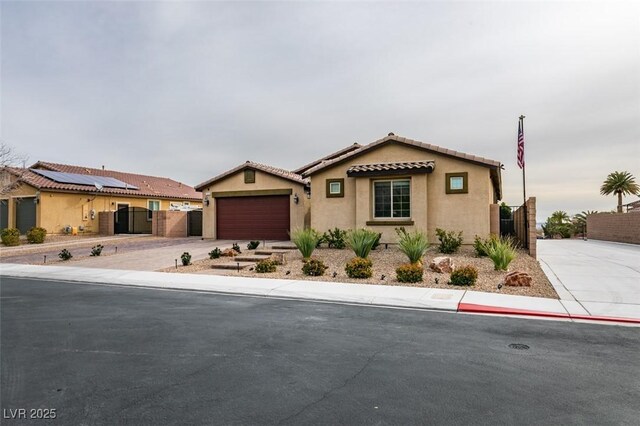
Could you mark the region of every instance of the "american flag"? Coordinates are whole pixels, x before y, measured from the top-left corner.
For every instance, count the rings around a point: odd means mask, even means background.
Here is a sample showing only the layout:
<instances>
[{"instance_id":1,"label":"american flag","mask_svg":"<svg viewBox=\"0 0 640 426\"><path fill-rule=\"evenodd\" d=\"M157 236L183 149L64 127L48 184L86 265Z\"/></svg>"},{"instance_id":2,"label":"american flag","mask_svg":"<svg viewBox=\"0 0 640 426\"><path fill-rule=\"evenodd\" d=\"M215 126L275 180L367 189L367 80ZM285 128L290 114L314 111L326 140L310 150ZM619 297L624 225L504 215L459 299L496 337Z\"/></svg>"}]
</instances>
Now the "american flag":
<instances>
[{"instance_id":1,"label":"american flag","mask_svg":"<svg viewBox=\"0 0 640 426\"><path fill-rule=\"evenodd\" d=\"M522 119L519 122L518 130L517 147L517 161L519 168L523 169L525 165L524 154L524 135Z\"/></svg>"}]
</instances>

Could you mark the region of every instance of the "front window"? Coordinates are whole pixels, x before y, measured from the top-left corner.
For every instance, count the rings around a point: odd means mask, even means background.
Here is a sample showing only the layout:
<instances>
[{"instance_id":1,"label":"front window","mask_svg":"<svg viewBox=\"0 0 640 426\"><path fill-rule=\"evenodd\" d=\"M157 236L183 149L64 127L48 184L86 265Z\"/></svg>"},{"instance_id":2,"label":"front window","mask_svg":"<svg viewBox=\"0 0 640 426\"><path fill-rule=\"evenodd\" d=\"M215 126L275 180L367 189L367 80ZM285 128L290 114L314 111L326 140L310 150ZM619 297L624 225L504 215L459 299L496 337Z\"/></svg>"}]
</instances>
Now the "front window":
<instances>
[{"instance_id":1,"label":"front window","mask_svg":"<svg viewBox=\"0 0 640 426\"><path fill-rule=\"evenodd\" d=\"M378 181L374 182L374 218L411 218L410 203L410 180L391 180L389 181Z\"/></svg>"},{"instance_id":2,"label":"front window","mask_svg":"<svg viewBox=\"0 0 640 426\"><path fill-rule=\"evenodd\" d=\"M152 212L160 210L160 201L156 200L149 200L148 203L147 219L152 221Z\"/></svg>"}]
</instances>

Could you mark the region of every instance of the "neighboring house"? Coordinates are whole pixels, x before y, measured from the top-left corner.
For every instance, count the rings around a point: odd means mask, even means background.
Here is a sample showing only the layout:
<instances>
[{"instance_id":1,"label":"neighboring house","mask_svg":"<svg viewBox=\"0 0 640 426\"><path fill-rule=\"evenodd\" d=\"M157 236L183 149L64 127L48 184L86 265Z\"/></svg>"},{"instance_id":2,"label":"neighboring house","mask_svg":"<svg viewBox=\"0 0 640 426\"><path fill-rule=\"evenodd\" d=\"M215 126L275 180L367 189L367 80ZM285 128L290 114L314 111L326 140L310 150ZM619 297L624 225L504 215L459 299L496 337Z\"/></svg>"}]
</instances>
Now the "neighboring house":
<instances>
[{"instance_id":1,"label":"neighboring house","mask_svg":"<svg viewBox=\"0 0 640 426\"><path fill-rule=\"evenodd\" d=\"M321 232L336 227L347 229L366 227L382 232L382 242L396 242L395 227L426 230L431 240L436 241L435 229L440 228L464 232L464 243L472 243L475 235L483 236L493 232L499 232L499 210L497 203L501 198L501 164L496 161L459 152L389 134L384 138L364 146L353 145L293 171L289 171L251 162L247 162L195 187L204 194L203 233L204 238L237 239L287 239L291 229L309 226Z\"/></svg>"},{"instance_id":2,"label":"neighboring house","mask_svg":"<svg viewBox=\"0 0 640 426\"><path fill-rule=\"evenodd\" d=\"M202 195L192 187L168 178L45 162L40 161L27 169L8 167L0 171L0 181L3 187L9 189L2 192L0 203L0 228L15 227L24 233L33 226L39 226L47 229L48 233L60 233L68 231L69 227L83 230L84 232L95 233L99 231L99 212L114 212L117 233L129 233L134 220L144 222L144 227L150 229L151 211L160 210L180 209L187 205L193 207L201 207ZM134 207L139 215L128 214Z\"/></svg>"},{"instance_id":3,"label":"neighboring house","mask_svg":"<svg viewBox=\"0 0 640 426\"><path fill-rule=\"evenodd\" d=\"M622 206L627 213L640 213L640 200L635 201Z\"/></svg>"}]
</instances>

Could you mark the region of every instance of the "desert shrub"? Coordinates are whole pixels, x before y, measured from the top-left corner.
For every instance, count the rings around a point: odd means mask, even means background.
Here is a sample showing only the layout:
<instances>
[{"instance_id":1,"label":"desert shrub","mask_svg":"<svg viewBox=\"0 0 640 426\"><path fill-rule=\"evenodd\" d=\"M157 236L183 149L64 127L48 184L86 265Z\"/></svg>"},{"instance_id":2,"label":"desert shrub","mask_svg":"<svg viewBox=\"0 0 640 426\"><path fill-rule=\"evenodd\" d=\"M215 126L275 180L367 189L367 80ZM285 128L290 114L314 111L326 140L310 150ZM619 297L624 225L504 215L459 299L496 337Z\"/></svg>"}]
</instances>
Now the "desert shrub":
<instances>
[{"instance_id":1,"label":"desert shrub","mask_svg":"<svg viewBox=\"0 0 640 426\"><path fill-rule=\"evenodd\" d=\"M0 239L5 246L16 246L20 244L20 231L16 228L6 228L2 230L0 235Z\"/></svg>"},{"instance_id":2,"label":"desert shrub","mask_svg":"<svg viewBox=\"0 0 640 426\"><path fill-rule=\"evenodd\" d=\"M216 259L220 258L222 251L217 247L208 253L210 259Z\"/></svg>"},{"instance_id":3,"label":"desert shrub","mask_svg":"<svg viewBox=\"0 0 640 426\"><path fill-rule=\"evenodd\" d=\"M399 236L398 247L402 253L404 253L408 258L410 263L414 264L420 262L429 245L427 236L424 232L420 231L407 232L404 228L396 228L396 232Z\"/></svg>"},{"instance_id":4,"label":"desert shrub","mask_svg":"<svg viewBox=\"0 0 640 426\"><path fill-rule=\"evenodd\" d=\"M184 252L181 256L182 265L185 266L187 266L191 264L191 259L192 257L189 252Z\"/></svg>"},{"instance_id":5,"label":"desert shrub","mask_svg":"<svg viewBox=\"0 0 640 426\"><path fill-rule=\"evenodd\" d=\"M485 238L475 235L473 246L477 257L486 257L488 254L488 248L495 243L498 239L497 235L492 234Z\"/></svg>"},{"instance_id":6,"label":"desert shrub","mask_svg":"<svg viewBox=\"0 0 640 426\"><path fill-rule=\"evenodd\" d=\"M71 253L66 249L62 249L58 255L61 260L65 261L69 260L73 257Z\"/></svg>"},{"instance_id":7,"label":"desert shrub","mask_svg":"<svg viewBox=\"0 0 640 426\"><path fill-rule=\"evenodd\" d=\"M254 250L260 245L260 241L250 241L247 245L247 249L250 250Z\"/></svg>"},{"instance_id":8,"label":"desert shrub","mask_svg":"<svg viewBox=\"0 0 640 426\"><path fill-rule=\"evenodd\" d=\"M259 261L256 265L255 269L257 273L266 273L275 272L277 264L274 260L270 259L266 259Z\"/></svg>"},{"instance_id":9,"label":"desert shrub","mask_svg":"<svg viewBox=\"0 0 640 426\"><path fill-rule=\"evenodd\" d=\"M39 244L44 243L46 236L47 232L45 228L39 227L32 227L27 231L26 236L29 243L35 244Z\"/></svg>"},{"instance_id":10,"label":"desert shrub","mask_svg":"<svg viewBox=\"0 0 640 426\"><path fill-rule=\"evenodd\" d=\"M362 228L354 230L348 232L346 239L347 244L354 252L357 257L366 259L368 256L374 245L379 238L378 233L372 231L367 229Z\"/></svg>"},{"instance_id":11,"label":"desert shrub","mask_svg":"<svg viewBox=\"0 0 640 426\"><path fill-rule=\"evenodd\" d=\"M332 231L331 229L324 233L322 237L323 241L327 243L329 248L342 249L346 248L346 242L345 240L347 235L347 231L342 230L336 227Z\"/></svg>"},{"instance_id":12,"label":"desert shrub","mask_svg":"<svg viewBox=\"0 0 640 426\"><path fill-rule=\"evenodd\" d=\"M447 254L455 253L459 248L463 241L462 234L462 230L457 233L454 231L446 231L437 227L436 233L440 242L439 247L439 252Z\"/></svg>"},{"instance_id":13,"label":"desert shrub","mask_svg":"<svg viewBox=\"0 0 640 426\"><path fill-rule=\"evenodd\" d=\"M291 239L301 253L304 259L310 258L313 252L318 245L322 237L318 232L313 229L309 228L307 229L298 229L294 230L291 234Z\"/></svg>"},{"instance_id":14,"label":"desert shrub","mask_svg":"<svg viewBox=\"0 0 640 426\"><path fill-rule=\"evenodd\" d=\"M104 248L103 245L99 244L97 245L92 247L91 251L90 256L94 257L96 256L100 256L103 249Z\"/></svg>"},{"instance_id":15,"label":"desert shrub","mask_svg":"<svg viewBox=\"0 0 640 426\"><path fill-rule=\"evenodd\" d=\"M322 276L328 267L321 260L317 259L307 259L303 265L302 270L305 275L312 276Z\"/></svg>"},{"instance_id":16,"label":"desert shrub","mask_svg":"<svg viewBox=\"0 0 640 426\"><path fill-rule=\"evenodd\" d=\"M469 286L474 285L477 279L478 273L477 269L475 267L468 265L470 266L463 266L455 268L451 274L449 284L453 285L462 286Z\"/></svg>"},{"instance_id":17,"label":"desert shrub","mask_svg":"<svg viewBox=\"0 0 640 426\"><path fill-rule=\"evenodd\" d=\"M357 257L350 260L345 267L345 271L348 277L353 278L370 278L372 275L372 262L368 259L360 257Z\"/></svg>"},{"instance_id":18,"label":"desert shrub","mask_svg":"<svg viewBox=\"0 0 640 426\"><path fill-rule=\"evenodd\" d=\"M513 239L506 237L497 239L487 247L487 256L493 261L495 270L507 271L508 266L517 254L515 241Z\"/></svg>"},{"instance_id":19,"label":"desert shrub","mask_svg":"<svg viewBox=\"0 0 640 426\"><path fill-rule=\"evenodd\" d=\"M238 244L237 243L233 243L232 245L232 249L238 253L241 253L241 250Z\"/></svg>"},{"instance_id":20,"label":"desert shrub","mask_svg":"<svg viewBox=\"0 0 640 426\"><path fill-rule=\"evenodd\" d=\"M410 283L421 282L423 278L423 267L416 263L410 263L408 264L404 264L396 269L397 281L404 283Z\"/></svg>"},{"instance_id":21,"label":"desert shrub","mask_svg":"<svg viewBox=\"0 0 640 426\"><path fill-rule=\"evenodd\" d=\"M376 250L380 243L380 240L382 236L382 233L378 233L376 238L372 247L372 250Z\"/></svg>"}]
</instances>

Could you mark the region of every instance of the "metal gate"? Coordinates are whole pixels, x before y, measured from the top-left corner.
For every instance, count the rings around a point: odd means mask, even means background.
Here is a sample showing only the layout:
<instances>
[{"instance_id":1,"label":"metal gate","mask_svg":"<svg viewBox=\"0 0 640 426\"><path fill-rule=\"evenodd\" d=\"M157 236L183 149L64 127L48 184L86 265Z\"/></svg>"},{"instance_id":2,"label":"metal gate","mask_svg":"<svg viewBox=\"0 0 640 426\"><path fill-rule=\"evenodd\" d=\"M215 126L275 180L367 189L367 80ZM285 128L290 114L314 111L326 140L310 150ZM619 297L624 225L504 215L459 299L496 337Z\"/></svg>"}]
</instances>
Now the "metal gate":
<instances>
[{"instance_id":1,"label":"metal gate","mask_svg":"<svg viewBox=\"0 0 640 426\"><path fill-rule=\"evenodd\" d=\"M527 209L525 204L518 206L514 206L500 205L500 232L501 236L510 236L516 240L522 248L528 248L529 246L528 236Z\"/></svg>"},{"instance_id":2,"label":"metal gate","mask_svg":"<svg viewBox=\"0 0 640 426\"><path fill-rule=\"evenodd\" d=\"M139 207L124 207L114 212L114 234L152 234L152 211L145 208Z\"/></svg>"},{"instance_id":3,"label":"metal gate","mask_svg":"<svg viewBox=\"0 0 640 426\"><path fill-rule=\"evenodd\" d=\"M36 211L35 196L30 198L16 198L15 200L16 226L19 230L21 234L26 234L29 229L36 226Z\"/></svg>"},{"instance_id":4,"label":"metal gate","mask_svg":"<svg viewBox=\"0 0 640 426\"><path fill-rule=\"evenodd\" d=\"M202 210L193 210L187 212L187 227L188 227L187 231L189 236L202 236L202 228L203 214Z\"/></svg>"},{"instance_id":5,"label":"metal gate","mask_svg":"<svg viewBox=\"0 0 640 426\"><path fill-rule=\"evenodd\" d=\"M8 200L4 199L0 201L0 229L3 229L8 228Z\"/></svg>"}]
</instances>

